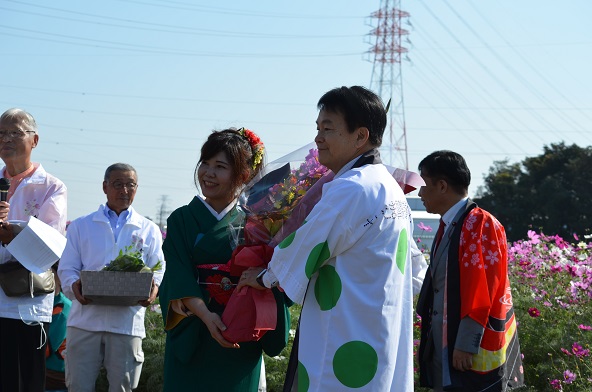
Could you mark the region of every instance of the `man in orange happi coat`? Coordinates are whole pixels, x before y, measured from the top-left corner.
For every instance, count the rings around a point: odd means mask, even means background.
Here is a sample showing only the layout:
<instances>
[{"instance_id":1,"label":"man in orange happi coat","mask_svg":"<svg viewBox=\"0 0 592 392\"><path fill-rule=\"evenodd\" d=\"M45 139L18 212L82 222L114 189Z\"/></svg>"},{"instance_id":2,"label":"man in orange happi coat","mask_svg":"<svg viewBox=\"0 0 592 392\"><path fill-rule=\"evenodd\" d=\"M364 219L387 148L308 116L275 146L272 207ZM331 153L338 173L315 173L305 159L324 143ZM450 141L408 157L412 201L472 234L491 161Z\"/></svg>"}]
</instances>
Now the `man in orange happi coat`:
<instances>
[{"instance_id":1,"label":"man in orange happi coat","mask_svg":"<svg viewBox=\"0 0 592 392\"><path fill-rule=\"evenodd\" d=\"M507 242L504 228L494 216L477 206L467 195L470 182L470 172L463 157L453 151L436 151L422 160L419 165L420 173L426 184L420 190L419 194L428 212L441 215L441 223L431 251L431 262L422 287L416 311L422 318L422 333L419 352L420 372L420 386L432 387L436 391L506 391L524 385L524 378L510 286L507 271Z\"/></svg>"}]
</instances>

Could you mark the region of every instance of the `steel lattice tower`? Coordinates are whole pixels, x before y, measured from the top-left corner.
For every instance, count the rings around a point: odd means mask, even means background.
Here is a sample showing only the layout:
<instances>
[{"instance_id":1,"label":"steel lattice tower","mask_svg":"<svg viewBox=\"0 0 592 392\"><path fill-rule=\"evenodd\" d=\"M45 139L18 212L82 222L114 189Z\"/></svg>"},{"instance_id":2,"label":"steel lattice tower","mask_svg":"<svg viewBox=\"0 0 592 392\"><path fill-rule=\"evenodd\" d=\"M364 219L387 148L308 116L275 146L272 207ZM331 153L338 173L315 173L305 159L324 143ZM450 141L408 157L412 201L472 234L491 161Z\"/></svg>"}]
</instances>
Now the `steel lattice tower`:
<instances>
[{"instance_id":1,"label":"steel lattice tower","mask_svg":"<svg viewBox=\"0 0 592 392\"><path fill-rule=\"evenodd\" d=\"M370 25L374 28L370 33L370 44L374 45L367 51L368 60L373 62L373 67L370 88L378 94L386 105L390 100L390 108L387 114L387 125L382 146L383 155L390 165L403 168L408 170L408 158L404 108L401 59L404 53L408 51L402 44L404 38L410 33L402 28L402 24L408 22L409 13L400 10L400 0L381 0L379 10L371 14Z\"/></svg>"}]
</instances>

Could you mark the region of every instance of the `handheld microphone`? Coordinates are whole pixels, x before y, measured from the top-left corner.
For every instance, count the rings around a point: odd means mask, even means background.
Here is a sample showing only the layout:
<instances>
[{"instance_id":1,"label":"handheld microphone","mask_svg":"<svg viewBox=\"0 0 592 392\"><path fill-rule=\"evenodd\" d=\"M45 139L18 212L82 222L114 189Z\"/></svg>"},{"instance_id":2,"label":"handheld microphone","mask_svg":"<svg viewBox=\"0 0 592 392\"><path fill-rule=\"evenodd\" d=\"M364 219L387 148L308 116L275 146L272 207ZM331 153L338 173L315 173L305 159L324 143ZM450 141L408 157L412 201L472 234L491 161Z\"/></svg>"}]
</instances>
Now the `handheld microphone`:
<instances>
[{"instance_id":1,"label":"handheld microphone","mask_svg":"<svg viewBox=\"0 0 592 392\"><path fill-rule=\"evenodd\" d=\"M8 179L4 178L0 178L0 201L6 201L9 188L10 188L10 182Z\"/></svg>"}]
</instances>

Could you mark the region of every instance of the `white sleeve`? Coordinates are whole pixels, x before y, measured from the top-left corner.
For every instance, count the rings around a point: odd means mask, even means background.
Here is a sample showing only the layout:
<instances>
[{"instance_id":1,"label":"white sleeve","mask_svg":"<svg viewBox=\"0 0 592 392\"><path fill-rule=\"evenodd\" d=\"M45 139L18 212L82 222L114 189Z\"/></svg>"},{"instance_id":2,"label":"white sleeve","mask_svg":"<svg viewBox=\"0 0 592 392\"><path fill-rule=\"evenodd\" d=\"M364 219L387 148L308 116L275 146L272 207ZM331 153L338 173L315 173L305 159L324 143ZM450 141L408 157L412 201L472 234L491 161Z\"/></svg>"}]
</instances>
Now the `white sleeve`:
<instances>
[{"instance_id":1,"label":"white sleeve","mask_svg":"<svg viewBox=\"0 0 592 392\"><path fill-rule=\"evenodd\" d=\"M288 236L275 247L274 254L268 268L272 270L281 287L292 301L302 304L311 277L331 259L336 257L351 248L364 233L364 229L353 230L361 216L352 211L360 212L367 209L365 201L359 185L351 181L337 183L334 179L330 191L326 192L307 217L303 225L293 233Z\"/></svg>"},{"instance_id":2,"label":"white sleeve","mask_svg":"<svg viewBox=\"0 0 592 392\"><path fill-rule=\"evenodd\" d=\"M79 238L78 225L76 221L73 221L69 226L66 234L67 240L65 249L59 262L58 273L61 283L62 289L67 297L73 298L72 284L80 278L80 272L82 269L82 260L79 245Z\"/></svg>"},{"instance_id":3,"label":"white sleeve","mask_svg":"<svg viewBox=\"0 0 592 392\"><path fill-rule=\"evenodd\" d=\"M274 287L278 285L278 280L271 268L268 268L264 275L262 277L262 281L264 285L266 288L270 288Z\"/></svg>"},{"instance_id":4,"label":"white sleeve","mask_svg":"<svg viewBox=\"0 0 592 392\"><path fill-rule=\"evenodd\" d=\"M163 278L166 266L164 256L162 249L162 235L158 226L153 225L150 230L149 236L152 237L150 243L151 243L148 256L145 264L149 267L154 267L160 260L162 265L160 270L154 272L153 278L156 285L160 286Z\"/></svg>"},{"instance_id":5,"label":"white sleeve","mask_svg":"<svg viewBox=\"0 0 592 392\"><path fill-rule=\"evenodd\" d=\"M411 245L410 250L411 251L412 267L413 290L413 294L416 295L420 293L428 266L424 255L418 248L412 237L410 241Z\"/></svg>"}]
</instances>

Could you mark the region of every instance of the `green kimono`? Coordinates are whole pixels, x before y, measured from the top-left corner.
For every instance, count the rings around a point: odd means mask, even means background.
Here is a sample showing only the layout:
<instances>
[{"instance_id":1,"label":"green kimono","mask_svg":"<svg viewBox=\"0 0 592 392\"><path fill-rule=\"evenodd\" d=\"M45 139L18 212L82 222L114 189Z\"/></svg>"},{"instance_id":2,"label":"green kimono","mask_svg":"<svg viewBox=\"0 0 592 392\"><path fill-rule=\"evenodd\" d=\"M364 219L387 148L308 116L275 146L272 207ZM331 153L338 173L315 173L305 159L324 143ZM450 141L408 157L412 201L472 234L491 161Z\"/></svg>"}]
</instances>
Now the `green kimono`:
<instances>
[{"instance_id":1,"label":"green kimono","mask_svg":"<svg viewBox=\"0 0 592 392\"><path fill-rule=\"evenodd\" d=\"M237 207L230 210L220 222L214 217L201 200L195 197L190 204L177 209L168 219L167 235L163 247L167 268L159 292L161 306L167 335L166 340L164 372L164 391L238 391L242 392L257 391L263 350L270 356L278 355L287 343L290 324L290 317L283 294L274 289L274 293L278 307L277 328L273 331L268 331L258 342L240 342L240 349L223 348L212 338L208 329L197 316L183 317L170 310L170 301L190 297L201 297L208 305L209 310L221 315L224 308L212 295L211 286L196 283L209 281L212 276L211 270L200 269L198 265L213 264L223 264L230 260L232 249L229 225L240 223L243 215ZM232 282L236 284L236 278L231 277Z\"/></svg>"}]
</instances>

